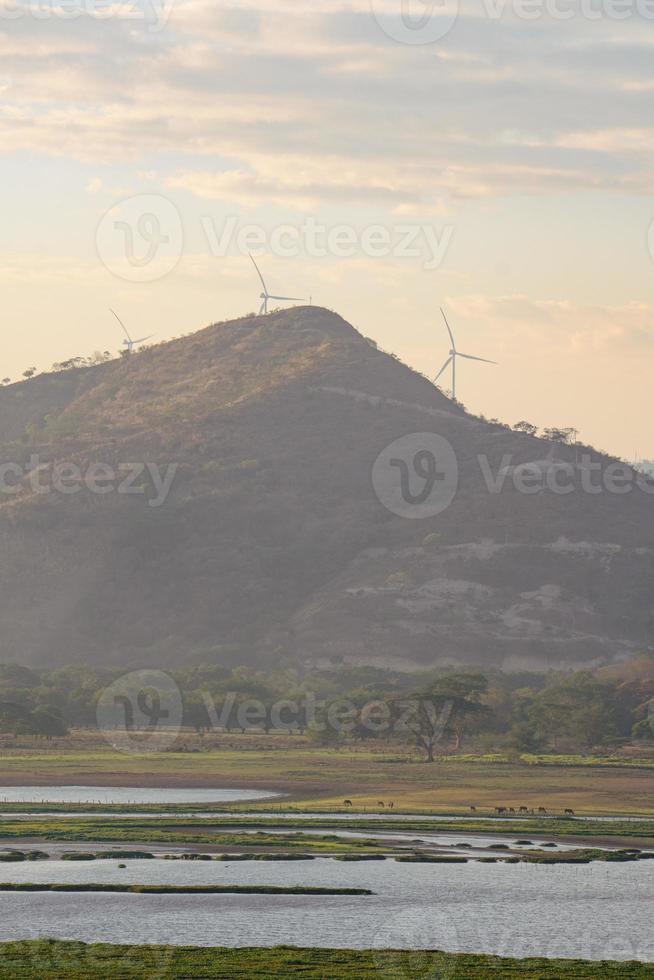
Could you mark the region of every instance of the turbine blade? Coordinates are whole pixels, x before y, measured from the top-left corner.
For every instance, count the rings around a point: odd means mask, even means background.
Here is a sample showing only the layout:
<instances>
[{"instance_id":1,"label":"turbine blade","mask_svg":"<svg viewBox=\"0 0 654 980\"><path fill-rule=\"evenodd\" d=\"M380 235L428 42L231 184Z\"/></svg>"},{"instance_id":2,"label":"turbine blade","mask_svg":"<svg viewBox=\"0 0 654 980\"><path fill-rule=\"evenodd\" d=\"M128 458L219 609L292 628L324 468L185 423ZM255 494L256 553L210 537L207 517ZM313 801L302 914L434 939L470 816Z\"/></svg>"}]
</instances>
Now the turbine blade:
<instances>
[{"instance_id":1,"label":"turbine blade","mask_svg":"<svg viewBox=\"0 0 654 980\"><path fill-rule=\"evenodd\" d=\"M456 345L453 334L444 311L441 307L441 312L447 328L452 344L452 349L456 351Z\"/></svg>"},{"instance_id":2,"label":"turbine blade","mask_svg":"<svg viewBox=\"0 0 654 980\"><path fill-rule=\"evenodd\" d=\"M297 302L303 301L303 298L281 296L269 295L268 299L272 299L286 301L299 301Z\"/></svg>"},{"instance_id":3,"label":"turbine blade","mask_svg":"<svg viewBox=\"0 0 654 980\"><path fill-rule=\"evenodd\" d=\"M256 270L262 284L264 292L267 294L268 292L266 285L261 272L254 258L250 252L250 257L253 264Z\"/></svg>"},{"instance_id":4,"label":"turbine blade","mask_svg":"<svg viewBox=\"0 0 654 980\"><path fill-rule=\"evenodd\" d=\"M146 341L155 335L148 335L147 337L141 338L134 341L135 344L142 343Z\"/></svg>"},{"instance_id":5,"label":"turbine blade","mask_svg":"<svg viewBox=\"0 0 654 980\"><path fill-rule=\"evenodd\" d=\"M458 352L456 356L475 361L478 361L491 364L497 364L498 362L483 358L475 356L465 354Z\"/></svg>"},{"instance_id":6,"label":"turbine blade","mask_svg":"<svg viewBox=\"0 0 654 980\"><path fill-rule=\"evenodd\" d=\"M442 368L438 374L435 378L433 383L435 384L450 365L453 359L451 356L445 363Z\"/></svg>"},{"instance_id":7,"label":"turbine blade","mask_svg":"<svg viewBox=\"0 0 654 980\"><path fill-rule=\"evenodd\" d=\"M110 308L110 311L119 323L125 334L129 343L132 343L131 338L123 322L114 310Z\"/></svg>"}]
</instances>

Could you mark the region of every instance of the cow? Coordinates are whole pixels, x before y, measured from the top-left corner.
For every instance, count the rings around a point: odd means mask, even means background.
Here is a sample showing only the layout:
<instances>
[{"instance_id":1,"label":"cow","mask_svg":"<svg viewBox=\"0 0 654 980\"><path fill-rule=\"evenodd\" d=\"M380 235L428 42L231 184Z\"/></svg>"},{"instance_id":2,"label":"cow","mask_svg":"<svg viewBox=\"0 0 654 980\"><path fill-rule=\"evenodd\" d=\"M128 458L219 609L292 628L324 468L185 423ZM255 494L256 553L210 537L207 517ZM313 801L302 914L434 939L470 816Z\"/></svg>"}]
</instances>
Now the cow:
<instances>
[{"instance_id":1,"label":"cow","mask_svg":"<svg viewBox=\"0 0 654 980\"><path fill-rule=\"evenodd\" d=\"M348 807L352 807L353 805L352 801L347 799L345 800L344 801L344 806Z\"/></svg>"},{"instance_id":2,"label":"cow","mask_svg":"<svg viewBox=\"0 0 654 980\"><path fill-rule=\"evenodd\" d=\"M575 816L575 811L571 809L567 808L564 812L565 812L565 816Z\"/></svg>"}]
</instances>

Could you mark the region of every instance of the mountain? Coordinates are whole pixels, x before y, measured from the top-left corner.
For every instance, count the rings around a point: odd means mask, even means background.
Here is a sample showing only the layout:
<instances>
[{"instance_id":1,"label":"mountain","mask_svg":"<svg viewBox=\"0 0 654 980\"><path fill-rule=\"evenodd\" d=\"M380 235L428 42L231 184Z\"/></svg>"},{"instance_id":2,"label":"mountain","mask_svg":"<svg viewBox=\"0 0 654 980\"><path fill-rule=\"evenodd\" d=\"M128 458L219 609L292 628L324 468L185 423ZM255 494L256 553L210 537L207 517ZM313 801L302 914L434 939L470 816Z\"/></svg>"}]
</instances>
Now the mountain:
<instances>
[{"instance_id":1,"label":"mountain","mask_svg":"<svg viewBox=\"0 0 654 980\"><path fill-rule=\"evenodd\" d=\"M3 625L0 660L40 666L76 662L164 667L188 662L263 663L290 657L326 664L335 659L415 668L436 663L472 663L538 668L614 662L652 645L654 563L653 497L636 489L630 493L520 493L518 464L537 460L541 476L566 463L576 482L584 475L580 448L555 444L471 416L423 377L373 345L338 315L309 306L211 326L197 333L101 364L45 374L0 390L0 484L0 613ZM373 466L387 446L412 433L436 433L449 441L458 461L458 493L444 512L418 519L389 511ZM427 481L408 468L409 490L416 499ZM427 473L428 456L418 457L421 435L407 464ZM151 473L174 477L169 493L155 487ZM389 460L385 479L403 476L401 460ZM500 493L488 491L488 475L505 483ZM591 465L611 465L599 453Z\"/></svg>"}]
</instances>

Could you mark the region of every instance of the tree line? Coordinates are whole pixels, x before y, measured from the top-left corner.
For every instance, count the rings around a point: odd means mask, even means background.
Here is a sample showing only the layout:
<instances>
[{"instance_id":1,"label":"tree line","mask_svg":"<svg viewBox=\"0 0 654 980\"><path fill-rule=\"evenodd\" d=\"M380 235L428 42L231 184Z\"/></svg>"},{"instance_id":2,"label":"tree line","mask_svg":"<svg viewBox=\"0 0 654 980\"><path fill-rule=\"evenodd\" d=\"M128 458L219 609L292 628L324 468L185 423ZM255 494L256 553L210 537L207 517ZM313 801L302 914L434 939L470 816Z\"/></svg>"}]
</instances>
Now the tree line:
<instances>
[{"instance_id":1,"label":"tree line","mask_svg":"<svg viewBox=\"0 0 654 980\"><path fill-rule=\"evenodd\" d=\"M411 674L369 666L352 667L341 663L319 670L288 663L271 669L196 665L169 672L181 690L184 727L204 736L214 732L279 731L306 735L319 744L338 744L369 739L410 742L418 746L427 759L441 752L506 750L544 753L618 748L636 742L654 742L654 655L643 655L621 666L567 673L505 673L493 670L435 670ZM123 674L125 670L82 666L42 669L0 663L0 733L8 736L62 737L72 729L97 729L96 706L104 690Z\"/></svg>"}]
</instances>

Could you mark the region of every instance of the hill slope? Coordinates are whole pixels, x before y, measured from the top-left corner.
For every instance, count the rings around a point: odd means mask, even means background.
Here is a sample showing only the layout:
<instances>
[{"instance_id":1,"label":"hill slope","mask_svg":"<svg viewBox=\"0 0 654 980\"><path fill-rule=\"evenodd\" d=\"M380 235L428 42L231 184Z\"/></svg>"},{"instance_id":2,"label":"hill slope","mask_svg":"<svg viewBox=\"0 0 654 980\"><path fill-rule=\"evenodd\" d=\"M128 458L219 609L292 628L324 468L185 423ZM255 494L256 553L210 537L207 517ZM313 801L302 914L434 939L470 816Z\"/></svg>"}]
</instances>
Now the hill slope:
<instances>
[{"instance_id":1,"label":"hill slope","mask_svg":"<svg viewBox=\"0 0 654 980\"><path fill-rule=\"evenodd\" d=\"M0 493L0 609L4 629L0 659L40 665L76 661L169 665L197 658L234 663L284 657L386 662L409 667L439 661L488 662L536 666L610 661L651 644L654 561L653 498L643 494L517 494L510 480L502 494L488 493L476 456L486 454L495 473L508 453L518 462L553 457L549 444L469 417L429 382L368 342L340 317L319 308L300 308L209 327L197 334L95 367L42 376L0 391L0 440L3 461L13 464L10 485L19 472L41 467L39 479L25 477L18 493ZM378 500L370 478L376 456L394 440L414 432L438 432L453 444L460 467L459 492L446 512L420 521L392 515ZM177 468L171 490L160 507L148 471L133 480L146 493L37 492L51 480L52 468L67 460L85 472L100 462L117 473L130 464ZM575 461L575 450L558 446L555 458Z\"/></svg>"}]
</instances>

